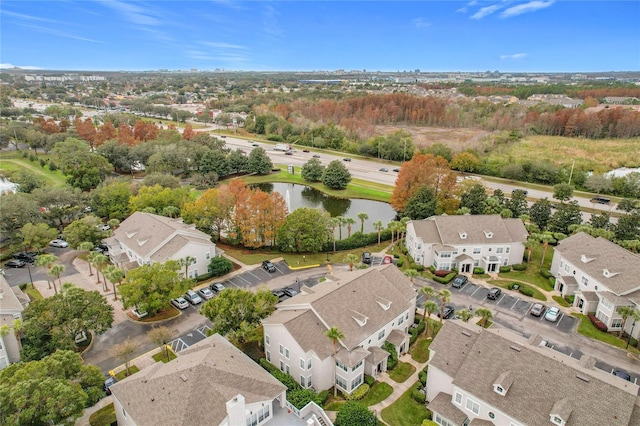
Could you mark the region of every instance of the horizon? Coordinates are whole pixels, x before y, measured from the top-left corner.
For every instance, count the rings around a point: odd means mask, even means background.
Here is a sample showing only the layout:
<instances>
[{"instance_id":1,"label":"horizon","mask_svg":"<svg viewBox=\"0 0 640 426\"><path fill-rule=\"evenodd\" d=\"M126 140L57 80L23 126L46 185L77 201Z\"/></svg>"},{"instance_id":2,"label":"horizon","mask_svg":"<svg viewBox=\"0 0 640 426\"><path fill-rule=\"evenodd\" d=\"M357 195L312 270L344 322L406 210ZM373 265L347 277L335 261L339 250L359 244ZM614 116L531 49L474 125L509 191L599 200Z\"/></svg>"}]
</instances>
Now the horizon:
<instances>
[{"instance_id":1,"label":"horizon","mask_svg":"<svg viewBox=\"0 0 640 426\"><path fill-rule=\"evenodd\" d=\"M16 68L27 71L92 72L190 72L191 68L203 72L334 72L338 70L367 72L476 73L497 70L501 73L588 73L631 72L640 71L640 1L503 0L437 1L278 1L271 2L214 0L206 1L135 1L117 0L71 1L25 1L7 0L0 7L0 48L2 52L1 70Z\"/></svg>"}]
</instances>

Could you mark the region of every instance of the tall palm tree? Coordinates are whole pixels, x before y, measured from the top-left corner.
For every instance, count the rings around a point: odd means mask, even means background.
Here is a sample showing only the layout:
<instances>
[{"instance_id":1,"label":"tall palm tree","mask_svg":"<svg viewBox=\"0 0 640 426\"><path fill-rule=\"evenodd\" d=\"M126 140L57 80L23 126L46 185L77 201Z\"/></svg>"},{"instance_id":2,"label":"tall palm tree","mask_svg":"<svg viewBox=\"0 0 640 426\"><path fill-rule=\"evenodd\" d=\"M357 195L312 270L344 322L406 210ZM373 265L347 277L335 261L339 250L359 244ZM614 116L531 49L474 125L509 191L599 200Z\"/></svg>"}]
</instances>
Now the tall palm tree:
<instances>
[{"instance_id":1,"label":"tall palm tree","mask_svg":"<svg viewBox=\"0 0 640 426\"><path fill-rule=\"evenodd\" d=\"M102 254L98 252L93 251L88 255L87 259L89 263L94 265L96 268L96 272L99 266L97 266L99 258ZM100 278L100 274L96 273L97 277L97 284L101 284Z\"/></svg>"},{"instance_id":2,"label":"tall palm tree","mask_svg":"<svg viewBox=\"0 0 640 426\"><path fill-rule=\"evenodd\" d=\"M425 285L419 289L418 293L425 296L425 305L430 299L430 298L434 296L436 292L435 289L427 285ZM426 319L426 310L423 314L423 321L427 320Z\"/></svg>"},{"instance_id":3,"label":"tall palm tree","mask_svg":"<svg viewBox=\"0 0 640 426\"><path fill-rule=\"evenodd\" d=\"M86 241L79 244L78 249L80 250L89 252L90 251L94 248L94 244L93 243L89 241ZM92 276L93 275L92 266L90 262L87 263L89 263L90 271L90 276Z\"/></svg>"},{"instance_id":4,"label":"tall palm tree","mask_svg":"<svg viewBox=\"0 0 640 426\"><path fill-rule=\"evenodd\" d=\"M465 308L459 311L456 311L456 315L465 322L468 322L470 318L474 317L473 316L473 313L469 310Z\"/></svg>"},{"instance_id":5,"label":"tall palm tree","mask_svg":"<svg viewBox=\"0 0 640 426\"><path fill-rule=\"evenodd\" d=\"M619 306L616 310L616 311L622 318L622 323L621 328L618 334L620 338L624 330L626 322L628 318L633 316L635 311L636 311L633 307L629 306Z\"/></svg>"},{"instance_id":6,"label":"tall palm tree","mask_svg":"<svg viewBox=\"0 0 640 426\"><path fill-rule=\"evenodd\" d=\"M50 254L45 254L38 256L38 257L35 262L36 266L45 267L47 270L47 275L51 275L50 270L52 266L57 260L57 256ZM48 288L51 289L51 282L47 280L48 284Z\"/></svg>"},{"instance_id":7,"label":"tall palm tree","mask_svg":"<svg viewBox=\"0 0 640 426\"><path fill-rule=\"evenodd\" d=\"M381 236L381 232L383 228L383 224L381 220L377 220L379 221L374 222L373 227L377 230L378 234L378 247L380 244Z\"/></svg>"},{"instance_id":8,"label":"tall palm tree","mask_svg":"<svg viewBox=\"0 0 640 426\"><path fill-rule=\"evenodd\" d=\"M426 317L428 317L424 320L426 325L425 330L425 334L429 335L430 327L430 320L431 314L432 314L438 310L438 305L435 301L431 300L426 300L424 307L424 311Z\"/></svg>"},{"instance_id":9,"label":"tall palm tree","mask_svg":"<svg viewBox=\"0 0 640 426\"><path fill-rule=\"evenodd\" d=\"M540 266L543 266L545 258L546 252L550 242L555 241L555 240L552 235L548 233L545 233L541 235L541 240L543 244L543 249L541 259Z\"/></svg>"},{"instance_id":10,"label":"tall palm tree","mask_svg":"<svg viewBox=\"0 0 640 426\"><path fill-rule=\"evenodd\" d=\"M332 327L325 331L325 336L332 340L333 346L333 352L334 374L334 397L338 396L337 395L337 389L336 380L337 370L336 361L337 345L338 341L345 337L342 331L336 327Z\"/></svg>"},{"instance_id":11,"label":"tall palm tree","mask_svg":"<svg viewBox=\"0 0 640 426\"><path fill-rule=\"evenodd\" d=\"M350 217L346 217L345 219L344 217L344 222L347 226L348 237L352 236L351 235L351 226L357 222L352 218Z\"/></svg>"},{"instance_id":12,"label":"tall palm tree","mask_svg":"<svg viewBox=\"0 0 640 426\"><path fill-rule=\"evenodd\" d=\"M60 283L61 288L62 286L61 279L61 275L66 269L65 265L61 264L53 264L50 269L50 273L55 277L57 277ZM58 293L55 283L55 278L53 281L53 285L55 294L59 294Z\"/></svg>"},{"instance_id":13,"label":"tall palm tree","mask_svg":"<svg viewBox=\"0 0 640 426\"><path fill-rule=\"evenodd\" d=\"M413 285L414 282L414 278L420 275L416 269L407 269L404 273L410 280Z\"/></svg>"},{"instance_id":14,"label":"tall palm tree","mask_svg":"<svg viewBox=\"0 0 640 426\"><path fill-rule=\"evenodd\" d=\"M361 228L360 232L363 233L364 231L364 223L369 217L367 213L363 212L357 214L358 219L361 221Z\"/></svg>"},{"instance_id":15,"label":"tall palm tree","mask_svg":"<svg viewBox=\"0 0 640 426\"><path fill-rule=\"evenodd\" d=\"M531 237L524 242L524 246L527 251L527 264L529 264L531 260L533 250L537 242L531 239Z\"/></svg>"},{"instance_id":16,"label":"tall palm tree","mask_svg":"<svg viewBox=\"0 0 640 426\"><path fill-rule=\"evenodd\" d=\"M437 293L437 297L442 300L441 301L440 319L440 323L442 323L443 319L445 306L448 301L449 301L451 296L451 292L449 290L443 289Z\"/></svg>"},{"instance_id":17,"label":"tall palm tree","mask_svg":"<svg viewBox=\"0 0 640 426\"><path fill-rule=\"evenodd\" d=\"M98 253L98 256L95 257L96 267L96 273L98 276L103 269L105 264L107 264L110 260L108 256L104 255L105 254ZM109 291L106 278L103 273L104 292L105 292Z\"/></svg>"},{"instance_id":18,"label":"tall palm tree","mask_svg":"<svg viewBox=\"0 0 640 426\"><path fill-rule=\"evenodd\" d=\"M338 216L336 217L339 231L339 240L342 240L342 225L343 227L346 223L346 218L342 216Z\"/></svg>"},{"instance_id":19,"label":"tall palm tree","mask_svg":"<svg viewBox=\"0 0 640 426\"><path fill-rule=\"evenodd\" d=\"M195 257L189 256L185 256L187 257L178 260L178 264L185 267L185 271L184 278L187 279L188 277L188 270L189 266L195 263L196 259Z\"/></svg>"},{"instance_id":20,"label":"tall palm tree","mask_svg":"<svg viewBox=\"0 0 640 426\"><path fill-rule=\"evenodd\" d=\"M474 311L475 315L481 318L481 322L480 326L484 328L486 324L489 320L493 318L493 315L491 310L487 308L479 308Z\"/></svg>"},{"instance_id":21,"label":"tall palm tree","mask_svg":"<svg viewBox=\"0 0 640 426\"><path fill-rule=\"evenodd\" d=\"M401 241L404 241L404 238L406 233L407 225L411 220L411 218L409 217L404 217L400 220L399 225L399 229L401 233Z\"/></svg>"},{"instance_id":22,"label":"tall palm tree","mask_svg":"<svg viewBox=\"0 0 640 426\"><path fill-rule=\"evenodd\" d=\"M340 225L340 220L336 217L332 217L328 219L328 224L331 230L331 235L330 233L333 243L333 251L335 255L336 249L335 229Z\"/></svg>"},{"instance_id":23,"label":"tall palm tree","mask_svg":"<svg viewBox=\"0 0 640 426\"><path fill-rule=\"evenodd\" d=\"M117 284L120 284L125 277L125 271L113 265L108 265L103 271L103 276L105 276L112 282L114 289L114 300L117 300Z\"/></svg>"},{"instance_id":24,"label":"tall palm tree","mask_svg":"<svg viewBox=\"0 0 640 426\"><path fill-rule=\"evenodd\" d=\"M354 270L353 269L354 263L358 261L360 258L356 255L352 253L350 253L345 257L344 262L349 264L350 271Z\"/></svg>"},{"instance_id":25,"label":"tall palm tree","mask_svg":"<svg viewBox=\"0 0 640 426\"><path fill-rule=\"evenodd\" d=\"M392 246L394 244L394 240L395 232L398 226L398 221L392 220L394 221L390 221L387 225L387 227L391 232L391 242Z\"/></svg>"}]
</instances>

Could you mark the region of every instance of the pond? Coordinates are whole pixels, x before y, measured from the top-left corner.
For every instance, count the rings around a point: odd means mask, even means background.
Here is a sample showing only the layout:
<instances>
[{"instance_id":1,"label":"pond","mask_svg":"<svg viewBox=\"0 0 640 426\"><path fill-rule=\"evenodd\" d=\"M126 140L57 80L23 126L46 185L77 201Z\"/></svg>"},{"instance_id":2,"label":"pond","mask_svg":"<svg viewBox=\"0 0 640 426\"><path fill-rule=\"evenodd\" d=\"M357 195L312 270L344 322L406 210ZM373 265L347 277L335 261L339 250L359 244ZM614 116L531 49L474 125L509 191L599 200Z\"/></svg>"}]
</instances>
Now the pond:
<instances>
[{"instance_id":1,"label":"pond","mask_svg":"<svg viewBox=\"0 0 640 426\"><path fill-rule=\"evenodd\" d=\"M352 233L360 230L361 222L358 218L358 213L366 213L368 218L364 223L364 233L376 232L373 224L380 219L385 229L389 222L395 219L396 213L388 203L362 199L344 199L331 196L308 186L286 183L264 183L251 185L269 193L275 191L281 194L287 203L290 211L303 207L310 208L319 208L330 213L331 217L343 216L354 219L356 223L351 226ZM347 232L345 226L342 233Z\"/></svg>"}]
</instances>

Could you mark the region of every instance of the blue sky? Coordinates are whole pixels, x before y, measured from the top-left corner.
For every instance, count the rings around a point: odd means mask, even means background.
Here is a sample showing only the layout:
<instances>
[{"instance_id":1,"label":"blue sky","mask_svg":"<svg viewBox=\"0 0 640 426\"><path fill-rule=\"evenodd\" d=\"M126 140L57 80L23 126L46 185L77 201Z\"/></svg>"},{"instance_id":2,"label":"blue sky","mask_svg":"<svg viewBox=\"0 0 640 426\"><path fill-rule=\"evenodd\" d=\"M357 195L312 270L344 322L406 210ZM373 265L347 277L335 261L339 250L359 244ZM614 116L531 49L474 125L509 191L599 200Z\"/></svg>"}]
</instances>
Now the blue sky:
<instances>
[{"instance_id":1,"label":"blue sky","mask_svg":"<svg viewBox=\"0 0 640 426\"><path fill-rule=\"evenodd\" d=\"M0 62L3 67L14 66L61 70L124 70L137 71L163 69L234 70L274 71L279 70L334 70L401 71L405 70L440 71L561 72L640 71L640 0L612 1L529 0L415 1L240 1L224 0L177 1L166 0L142 1L106 0L59 1L3 0L0 4Z\"/></svg>"}]
</instances>

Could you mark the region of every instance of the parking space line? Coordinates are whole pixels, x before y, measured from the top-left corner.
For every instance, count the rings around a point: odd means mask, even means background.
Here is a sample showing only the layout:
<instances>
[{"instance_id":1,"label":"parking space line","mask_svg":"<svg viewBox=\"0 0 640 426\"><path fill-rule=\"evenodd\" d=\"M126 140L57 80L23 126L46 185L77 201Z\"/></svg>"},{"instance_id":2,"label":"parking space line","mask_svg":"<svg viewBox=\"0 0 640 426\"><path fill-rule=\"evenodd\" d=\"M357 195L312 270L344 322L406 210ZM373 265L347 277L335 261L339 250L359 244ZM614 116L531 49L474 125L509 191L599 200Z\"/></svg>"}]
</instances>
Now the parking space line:
<instances>
[{"instance_id":1,"label":"parking space line","mask_svg":"<svg viewBox=\"0 0 640 426\"><path fill-rule=\"evenodd\" d=\"M503 295L497 303L498 304L502 302L502 300L506 297L506 293L505 295Z\"/></svg>"},{"instance_id":2,"label":"parking space line","mask_svg":"<svg viewBox=\"0 0 640 426\"><path fill-rule=\"evenodd\" d=\"M475 294L480 288L480 287L479 285L473 293L471 293L471 296L475 295Z\"/></svg>"},{"instance_id":3,"label":"parking space line","mask_svg":"<svg viewBox=\"0 0 640 426\"><path fill-rule=\"evenodd\" d=\"M246 282L248 284L254 284L250 281L249 281L242 277L242 275L239 275L234 278L237 278L241 279L241 280Z\"/></svg>"},{"instance_id":4,"label":"parking space line","mask_svg":"<svg viewBox=\"0 0 640 426\"><path fill-rule=\"evenodd\" d=\"M515 303L514 303L510 309L512 310L520 301L519 299L516 299Z\"/></svg>"},{"instance_id":5,"label":"parking space line","mask_svg":"<svg viewBox=\"0 0 640 426\"><path fill-rule=\"evenodd\" d=\"M556 324L556 327L558 327L560 323L565 316L563 313L558 320Z\"/></svg>"}]
</instances>

